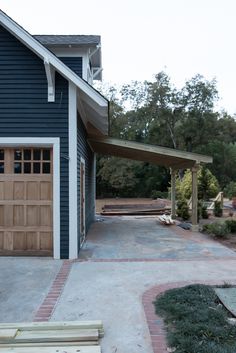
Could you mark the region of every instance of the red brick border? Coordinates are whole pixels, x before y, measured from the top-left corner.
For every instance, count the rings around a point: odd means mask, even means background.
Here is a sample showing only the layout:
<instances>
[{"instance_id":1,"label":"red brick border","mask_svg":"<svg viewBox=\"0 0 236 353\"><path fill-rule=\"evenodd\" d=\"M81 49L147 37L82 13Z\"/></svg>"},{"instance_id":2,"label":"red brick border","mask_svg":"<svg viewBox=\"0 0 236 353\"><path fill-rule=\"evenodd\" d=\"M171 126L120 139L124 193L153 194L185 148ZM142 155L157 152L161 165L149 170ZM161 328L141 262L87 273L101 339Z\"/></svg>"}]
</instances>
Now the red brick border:
<instances>
[{"instance_id":1,"label":"red brick border","mask_svg":"<svg viewBox=\"0 0 236 353\"><path fill-rule=\"evenodd\" d=\"M167 351L166 332L164 324L163 319L155 313L155 309L153 303L155 300L157 295L159 295L169 289L182 287L183 286L198 283L213 285L217 285L222 284L225 282L234 284L230 280L220 281L219 282L215 281L203 281L197 280L199 281L179 282L158 285L151 288L144 293L142 297L142 301L147 323L148 325L153 349L153 353L166 353Z\"/></svg>"},{"instance_id":2,"label":"red brick border","mask_svg":"<svg viewBox=\"0 0 236 353\"><path fill-rule=\"evenodd\" d=\"M68 260L64 260L62 265L56 277L53 282L51 287L48 293L43 302L36 313L33 321L35 322L42 321L49 321L51 317L57 303L60 297L70 272L73 261Z\"/></svg>"}]
</instances>

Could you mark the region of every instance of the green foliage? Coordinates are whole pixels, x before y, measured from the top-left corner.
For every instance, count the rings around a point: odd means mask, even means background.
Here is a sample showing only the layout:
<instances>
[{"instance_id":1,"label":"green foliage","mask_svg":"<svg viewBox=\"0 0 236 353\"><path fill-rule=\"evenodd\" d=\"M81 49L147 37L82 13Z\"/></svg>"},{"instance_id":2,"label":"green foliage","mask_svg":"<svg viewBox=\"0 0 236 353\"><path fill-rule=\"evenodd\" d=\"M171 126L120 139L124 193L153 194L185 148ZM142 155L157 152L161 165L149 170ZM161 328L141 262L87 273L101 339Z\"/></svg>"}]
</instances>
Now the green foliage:
<instances>
[{"instance_id":1,"label":"green foliage","mask_svg":"<svg viewBox=\"0 0 236 353\"><path fill-rule=\"evenodd\" d=\"M201 215L203 219L208 219L209 217L209 215L207 211L207 206L206 205L202 205L201 210Z\"/></svg>"},{"instance_id":2,"label":"green foliage","mask_svg":"<svg viewBox=\"0 0 236 353\"><path fill-rule=\"evenodd\" d=\"M205 167L201 167L198 171L197 173L198 183L198 198L201 200L207 200L212 197L214 197L218 194L219 190L219 185L216 178L215 177L210 171L210 170ZM177 196L180 197L190 199L192 192L192 178L191 171L187 170L184 175L183 179L177 178L176 184L176 188Z\"/></svg>"},{"instance_id":3,"label":"green foliage","mask_svg":"<svg viewBox=\"0 0 236 353\"><path fill-rule=\"evenodd\" d=\"M231 199L233 199L231 198L236 196L236 182L232 181L225 187L224 191L224 195L229 198Z\"/></svg>"},{"instance_id":4,"label":"green foliage","mask_svg":"<svg viewBox=\"0 0 236 353\"><path fill-rule=\"evenodd\" d=\"M103 86L100 90L110 101L110 118L109 135L118 138L158 145L211 155L214 162L201 171L199 186L199 198L204 200L215 196L219 190L219 186L216 180L212 180L209 170L218 180L221 189L225 188L230 182L235 180L236 170L236 120L225 112L217 112L214 108L218 97L215 80L209 81L200 75L196 75L185 83L182 88L178 89L174 87L169 76L163 71L155 75L154 81L134 82L118 87ZM113 159L106 158L105 163L98 163L98 186L97 190L98 196L107 193L120 196L124 195L131 196L150 197L153 190L162 191L167 191L170 177L168 169L161 167L153 166L148 163L126 162L117 162ZM187 171L186 180L187 187L183 186L183 197L189 198L191 193L191 178ZM107 170L118 175L108 176ZM113 163L118 169L111 167ZM130 179L133 173L134 181ZM122 177L126 180L121 182Z\"/></svg>"},{"instance_id":5,"label":"green foliage","mask_svg":"<svg viewBox=\"0 0 236 353\"><path fill-rule=\"evenodd\" d=\"M216 223L208 224L203 225L202 231L208 234L212 235L217 238L226 238L229 233L230 233L230 230L227 224L225 223L224 223L214 222Z\"/></svg>"},{"instance_id":6,"label":"green foliage","mask_svg":"<svg viewBox=\"0 0 236 353\"><path fill-rule=\"evenodd\" d=\"M180 217L184 220L188 220L190 218L189 209L186 199L181 198L183 199L178 200L177 204L177 208L176 212L178 217Z\"/></svg>"},{"instance_id":7,"label":"green foliage","mask_svg":"<svg viewBox=\"0 0 236 353\"><path fill-rule=\"evenodd\" d=\"M167 338L169 346L175 348L175 353L234 353L236 350L236 326L230 325L227 320L227 312L222 305L218 305L219 301L213 289L209 286L197 284L175 289L168 290L162 295L158 297L155 302L156 313L162 316L167 326Z\"/></svg>"},{"instance_id":8,"label":"green foliage","mask_svg":"<svg viewBox=\"0 0 236 353\"><path fill-rule=\"evenodd\" d=\"M231 234L232 233L236 233L236 220L226 220L225 223L227 226Z\"/></svg>"},{"instance_id":9,"label":"green foliage","mask_svg":"<svg viewBox=\"0 0 236 353\"><path fill-rule=\"evenodd\" d=\"M168 198L168 192L163 192L155 190L153 190L150 195L151 198L154 199L161 198L159 199L164 199Z\"/></svg>"},{"instance_id":10,"label":"green foliage","mask_svg":"<svg viewBox=\"0 0 236 353\"><path fill-rule=\"evenodd\" d=\"M217 217L222 217L223 211L221 201L215 201L214 204L214 209L213 213L214 211L214 216Z\"/></svg>"}]
</instances>

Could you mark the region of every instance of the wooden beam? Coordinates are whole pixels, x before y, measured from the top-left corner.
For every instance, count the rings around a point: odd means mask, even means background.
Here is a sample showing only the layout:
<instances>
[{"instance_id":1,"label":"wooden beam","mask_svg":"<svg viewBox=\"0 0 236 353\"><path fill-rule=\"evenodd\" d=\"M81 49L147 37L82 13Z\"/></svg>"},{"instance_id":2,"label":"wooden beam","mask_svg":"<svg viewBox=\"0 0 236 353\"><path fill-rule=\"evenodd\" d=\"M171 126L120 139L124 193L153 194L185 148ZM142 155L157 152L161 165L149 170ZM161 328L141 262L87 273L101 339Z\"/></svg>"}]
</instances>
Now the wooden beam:
<instances>
[{"instance_id":1,"label":"wooden beam","mask_svg":"<svg viewBox=\"0 0 236 353\"><path fill-rule=\"evenodd\" d=\"M171 175L171 215L172 219L175 219L176 217L176 185L176 170L172 168L170 169Z\"/></svg>"},{"instance_id":2,"label":"wooden beam","mask_svg":"<svg viewBox=\"0 0 236 353\"><path fill-rule=\"evenodd\" d=\"M192 231L197 231L199 230L198 221L198 187L197 174L199 167L200 166L196 164L192 169L191 172L192 170Z\"/></svg>"}]
</instances>

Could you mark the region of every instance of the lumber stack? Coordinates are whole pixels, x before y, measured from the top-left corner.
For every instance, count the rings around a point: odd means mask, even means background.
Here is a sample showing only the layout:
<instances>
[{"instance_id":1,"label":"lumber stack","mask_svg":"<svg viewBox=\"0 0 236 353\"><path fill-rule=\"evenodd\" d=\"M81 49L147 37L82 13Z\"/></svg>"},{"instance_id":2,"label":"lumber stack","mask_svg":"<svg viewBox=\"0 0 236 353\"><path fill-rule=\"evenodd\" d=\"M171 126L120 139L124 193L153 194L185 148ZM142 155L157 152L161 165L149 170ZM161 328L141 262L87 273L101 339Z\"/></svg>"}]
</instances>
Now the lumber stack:
<instances>
[{"instance_id":1,"label":"lumber stack","mask_svg":"<svg viewBox=\"0 0 236 353\"><path fill-rule=\"evenodd\" d=\"M0 323L0 353L5 353L9 352L14 353L101 353L101 349L99 345L99 338L104 336L103 326L101 321L75 321L71 322L45 322L23 323Z\"/></svg>"},{"instance_id":2,"label":"lumber stack","mask_svg":"<svg viewBox=\"0 0 236 353\"><path fill-rule=\"evenodd\" d=\"M158 204L157 203L145 204L114 204L104 205L102 209L101 215L113 216L114 215L161 215L167 212L170 208L165 205L163 202Z\"/></svg>"}]
</instances>

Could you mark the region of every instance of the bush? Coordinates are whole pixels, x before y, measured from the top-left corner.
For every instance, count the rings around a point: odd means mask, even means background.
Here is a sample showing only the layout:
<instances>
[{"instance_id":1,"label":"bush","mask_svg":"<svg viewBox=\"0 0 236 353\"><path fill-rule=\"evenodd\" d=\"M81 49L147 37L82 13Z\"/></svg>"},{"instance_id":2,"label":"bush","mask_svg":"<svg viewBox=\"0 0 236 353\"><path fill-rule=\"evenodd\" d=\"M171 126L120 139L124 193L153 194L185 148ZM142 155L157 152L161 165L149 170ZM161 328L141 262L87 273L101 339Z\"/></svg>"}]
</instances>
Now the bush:
<instances>
[{"instance_id":1,"label":"bush","mask_svg":"<svg viewBox=\"0 0 236 353\"><path fill-rule=\"evenodd\" d=\"M232 199L232 197L236 196L236 182L231 181L225 188L224 191L225 196L229 198L230 199Z\"/></svg>"},{"instance_id":2,"label":"bush","mask_svg":"<svg viewBox=\"0 0 236 353\"><path fill-rule=\"evenodd\" d=\"M161 199L167 199L168 197L168 192L163 192L155 190L154 189L151 193L151 198L154 199L160 198Z\"/></svg>"},{"instance_id":3,"label":"bush","mask_svg":"<svg viewBox=\"0 0 236 353\"><path fill-rule=\"evenodd\" d=\"M225 223L227 226L231 234L232 233L236 233L236 220L226 220Z\"/></svg>"},{"instance_id":4,"label":"bush","mask_svg":"<svg viewBox=\"0 0 236 353\"><path fill-rule=\"evenodd\" d=\"M221 203L221 201L215 201L214 204L214 213L215 217L222 217L223 211Z\"/></svg>"},{"instance_id":5,"label":"bush","mask_svg":"<svg viewBox=\"0 0 236 353\"><path fill-rule=\"evenodd\" d=\"M188 220L190 217L189 211L189 207L188 207L186 199L180 199L177 203L177 210L176 212L178 217L180 217L184 220Z\"/></svg>"},{"instance_id":6,"label":"bush","mask_svg":"<svg viewBox=\"0 0 236 353\"><path fill-rule=\"evenodd\" d=\"M202 205L201 211L201 215L203 219L208 219L209 217L209 215L207 211L207 206L206 205Z\"/></svg>"},{"instance_id":7,"label":"bush","mask_svg":"<svg viewBox=\"0 0 236 353\"><path fill-rule=\"evenodd\" d=\"M219 223L215 222L217 223L207 224L203 225L202 231L205 233L212 235L217 238L226 238L227 236L230 232L230 230L226 223Z\"/></svg>"}]
</instances>

